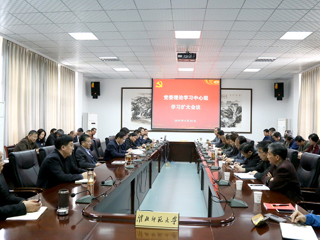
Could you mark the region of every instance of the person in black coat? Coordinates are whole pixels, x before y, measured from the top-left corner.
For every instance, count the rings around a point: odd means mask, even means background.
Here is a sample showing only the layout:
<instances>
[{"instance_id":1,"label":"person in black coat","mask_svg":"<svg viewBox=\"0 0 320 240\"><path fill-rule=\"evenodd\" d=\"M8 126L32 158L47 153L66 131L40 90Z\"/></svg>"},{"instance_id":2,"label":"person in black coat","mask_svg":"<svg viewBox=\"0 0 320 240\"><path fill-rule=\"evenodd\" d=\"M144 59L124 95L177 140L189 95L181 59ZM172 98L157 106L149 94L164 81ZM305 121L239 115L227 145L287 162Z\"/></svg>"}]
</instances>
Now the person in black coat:
<instances>
[{"instance_id":1,"label":"person in black coat","mask_svg":"<svg viewBox=\"0 0 320 240\"><path fill-rule=\"evenodd\" d=\"M55 140L55 145L56 149L55 149L46 157L41 165L38 176L37 183L37 187L48 189L65 182L73 182L82 179L87 178L87 174L86 170L78 168L74 163L72 157L71 157L73 149L73 138L67 135L63 135Z\"/></svg>"},{"instance_id":2,"label":"person in black coat","mask_svg":"<svg viewBox=\"0 0 320 240\"><path fill-rule=\"evenodd\" d=\"M261 141L263 142L259 142L257 146L258 154L261 160L256 167L249 172L246 168L237 166L236 169L237 172L248 172L250 173L248 174L254 175L255 178L261 180L262 176L266 174L269 171L270 167L270 163L267 158L268 146L271 142L272 141Z\"/></svg>"},{"instance_id":3,"label":"person in black coat","mask_svg":"<svg viewBox=\"0 0 320 240\"><path fill-rule=\"evenodd\" d=\"M51 146L55 145L55 140L64 134L64 131L62 129L58 129L55 133L49 135L45 144L45 146Z\"/></svg>"},{"instance_id":4,"label":"person in black coat","mask_svg":"<svg viewBox=\"0 0 320 240\"><path fill-rule=\"evenodd\" d=\"M130 133L128 137L126 139L123 145L126 147L124 148L125 150L132 149L136 149L138 148L135 143L138 137L136 133Z\"/></svg>"},{"instance_id":5,"label":"person in black coat","mask_svg":"<svg viewBox=\"0 0 320 240\"><path fill-rule=\"evenodd\" d=\"M238 169L242 168L246 169L246 172L253 171L260 162L261 160L257 152L254 148L254 146L250 143L243 143L240 147L240 151L241 153L246 159L242 165L240 166L235 166L235 170L238 171Z\"/></svg>"},{"instance_id":6,"label":"person in black coat","mask_svg":"<svg viewBox=\"0 0 320 240\"><path fill-rule=\"evenodd\" d=\"M86 134L82 134L79 139L80 145L77 149L75 154L76 158L76 160L78 163L79 167L83 169L90 168L94 168L101 165L96 158L92 155L90 148L91 144L91 140L90 136Z\"/></svg>"},{"instance_id":7,"label":"person in black coat","mask_svg":"<svg viewBox=\"0 0 320 240\"><path fill-rule=\"evenodd\" d=\"M120 132L116 134L115 139L109 142L106 148L104 156L104 161L108 161L113 159L114 158L124 158L127 152L127 151L122 149L121 146L124 143L126 134L124 132Z\"/></svg>"},{"instance_id":8,"label":"person in black coat","mask_svg":"<svg viewBox=\"0 0 320 240\"><path fill-rule=\"evenodd\" d=\"M31 200L27 201L23 198L17 197L12 194L11 194L2 186L0 181L0 221L4 220L9 217L18 216L27 214L27 212L34 212L39 210L42 205L41 202L37 202L37 200ZM3 162L2 157L2 153L0 150L0 175L2 171L4 163ZM3 177L2 175L1 178Z\"/></svg>"},{"instance_id":9,"label":"person in black coat","mask_svg":"<svg viewBox=\"0 0 320 240\"><path fill-rule=\"evenodd\" d=\"M268 146L268 159L271 165L270 170L262 177L262 181L273 191L278 191L285 195L293 201L296 202L303 200L302 196L299 182L295 168L287 157L287 150L283 144L279 143L273 143Z\"/></svg>"},{"instance_id":10,"label":"person in black coat","mask_svg":"<svg viewBox=\"0 0 320 240\"><path fill-rule=\"evenodd\" d=\"M83 128L78 128L77 131L77 133L73 140L73 142L76 142L74 143L79 142L79 139L81 135L82 135L84 131L83 132Z\"/></svg>"}]
</instances>

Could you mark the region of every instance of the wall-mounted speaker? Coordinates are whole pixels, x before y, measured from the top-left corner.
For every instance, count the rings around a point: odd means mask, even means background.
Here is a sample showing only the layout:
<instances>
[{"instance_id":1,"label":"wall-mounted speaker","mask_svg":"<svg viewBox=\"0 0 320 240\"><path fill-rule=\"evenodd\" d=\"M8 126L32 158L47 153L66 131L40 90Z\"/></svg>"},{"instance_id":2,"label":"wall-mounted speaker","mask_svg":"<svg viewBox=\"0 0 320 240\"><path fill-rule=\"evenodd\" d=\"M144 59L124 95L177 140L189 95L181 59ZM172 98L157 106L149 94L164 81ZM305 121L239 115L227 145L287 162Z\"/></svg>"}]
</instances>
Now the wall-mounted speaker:
<instances>
[{"instance_id":1,"label":"wall-mounted speaker","mask_svg":"<svg viewBox=\"0 0 320 240\"><path fill-rule=\"evenodd\" d=\"M92 95L93 99L97 99L98 97L99 95L100 97L100 82L91 82L91 97Z\"/></svg>"},{"instance_id":2,"label":"wall-mounted speaker","mask_svg":"<svg viewBox=\"0 0 320 240\"><path fill-rule=\"evenodd\" d=\"M277 99L278 100L282 100L282 99L284 96L284 83L274 83L274 92L275 96Z\"/></svg>"}]
</instances>

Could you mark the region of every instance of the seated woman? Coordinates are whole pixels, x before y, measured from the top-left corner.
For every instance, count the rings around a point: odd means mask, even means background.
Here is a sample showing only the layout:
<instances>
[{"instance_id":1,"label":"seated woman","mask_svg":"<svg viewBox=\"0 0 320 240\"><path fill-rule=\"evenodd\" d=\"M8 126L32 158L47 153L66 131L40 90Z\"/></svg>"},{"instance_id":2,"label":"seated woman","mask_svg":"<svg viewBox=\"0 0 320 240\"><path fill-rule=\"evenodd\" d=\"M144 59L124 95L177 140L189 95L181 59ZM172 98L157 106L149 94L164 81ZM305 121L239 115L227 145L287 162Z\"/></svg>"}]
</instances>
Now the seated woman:
<instances>
[{"instance_id":1,"label":"seated woman","mask_svg":"<svg viewBox=\"0 0 320 240\"><path fill-rule=\"evenodd\" d=\"M28 212L34 212L39 210L42 204L36 200L32 200L26 201L25 199L18 197L15 196L6 191L5 190L0 183L0 221L6 219L6 218L15 216L24 215ZM3 165L4 165L2 158L2 153L0 150L0 174L3 169Z\"/></svg>"},{"instance_id":2,"label":"seated woman","mask_svg":"<svg viewBox=\"0 0 320 240\"><path fill-rule=\"evenodd\" d=\"M36 144L40 147L44 147L45 145L45 141L46 133L44 129L40 129L37 131L38 137L36 141Z\"/></svg>"},{"instance_id":3,"label":"seated woman","mask_svg":"<svg viewBox=\"0 0 320 240\"><path fill-rule=\"evenodd\" d=\"M278 191L285 195L293 201L296 202L303 200L302 193L301 195L300 185L295 168L287 157L287 150L283 144L273 143L268 146L268 152L267 156L269 161L271 165L270 170L263 176L261 180L273 191Z\"/></svg>"},{"instance_id":4,"label":"seated woman","mask_svg":"<svg viewBox=\"0 0 320 240\"><path fill-rule=\"evenodd\" d=\"M309 140L310 145L308 149L304 152L314 153L315 154L319 154L319 147L317 143L318 143L319 139L318 135L314 133L310 134L308 138Z\"/></svg>"}]
</instances>

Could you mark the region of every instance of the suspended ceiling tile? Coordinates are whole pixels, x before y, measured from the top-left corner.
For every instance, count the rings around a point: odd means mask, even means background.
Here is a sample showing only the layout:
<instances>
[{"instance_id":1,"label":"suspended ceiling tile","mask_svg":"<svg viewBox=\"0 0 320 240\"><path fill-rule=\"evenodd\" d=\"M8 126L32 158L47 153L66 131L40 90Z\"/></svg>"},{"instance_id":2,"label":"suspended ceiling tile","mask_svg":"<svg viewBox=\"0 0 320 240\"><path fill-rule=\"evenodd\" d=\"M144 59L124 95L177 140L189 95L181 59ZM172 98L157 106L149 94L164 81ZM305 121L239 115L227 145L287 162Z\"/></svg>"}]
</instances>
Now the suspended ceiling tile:
<instances>
[{"instance_id":1,"label":"suspended ceiling tile","mask_svg":"<svg viewBox=\"0 0 320 240\"><path fill-rule=\"evenodd\" d=\"M75 14L82 22L87 23L102 22L106 22L111 21L109 17L108 16L105 11L83 11L81 12L75 12Z\"/></svg>"},{"instance_id":2,"label":"suspended ceiling tile","mask_svg":"<svg viewBox=\"0 0 320 240\"><path fill-rule=\"evenodd\" d=\"M142 20L145 21L169 21L173 20L172 13L172 11L168 9L169 10L164 9L160 9L162 10L139 10L140 15Z\"/></svg>"},{"instance_id":3,"label":"suspended ceiling tile","mask_svg":"<svg viewBox=\"0 0 320 240\"><path fill-rule=\"evenodd\" d=\"M123 36L119 33L121 32L116 31L100 32L95 31L94 33L97 38L101 40L118 39L123 39Z\"/></svg>"},{"instance_id":4,"label":"suspended ceiling tile","mask_svg":"<svg viewBox=\"0 0 320 240\"><path fill-rule=\"evenodd\" d=\"M128 10L132 9L136 9L136 6L134 1L130 0L120 0L122 1L116 0L107 0L109 1L102 0L98 0L98 1L105 11L106 10L113 10L124 9Z\"/></svg>"},{"instance_id":5,"label":"suspended ceiling tile","mask_svg":"<svg viewBox=\"0 0 320 240\"><path fill-rule=\"evenodd\" d=\"M234 23L234 21L205 21L203 26L203 30L205 31L209 30L220 31L226 31L231 30L232 27Z\"/></svg>"},{"instance_id":6,"label":"suspended ceiling tile","mask_svg":"<svg viewBox=\"0 0 320 240\"><path fill-rule=\"evenodd\" d=\"M102 10L102 8L99 3L98 1L94 0L89 0L91 1L85 0L75 0L77 1L71 0L63 0L64 4L70 9L73 11L80 11L87 10L85 11L95 10Z\"/></svg>"},{"instance_id":7,"label":"suspended ceiling tile","mask_svg":"<svg viewBox=\"0 0 320 240\"><path fill-rule=\"evenodd\" d=\"M70 11L70 9L60 0L48 1L30 0L28 0L29 5L30 4L39 11L42 12L55 12L66 11Z\"/></svg>"},{"instance_id":8,"label":"suspended ceiling tile","mask_svg":"<svg viewBox=\"0 0 320 240\"><path fill-rule=\"evenodd\" d=\"M271 0L267 1L263 0L246 0L243 5L242 7L244 8L248 8L252 9L256 8L261 9L268 8L266 9L273 8L277 8L282 1L283 0Z\"/></svg>"},{"instance_id":9,"label":"suspended ceiling tile","mask_svg":"<svg viewBox=\"0 0 320 240\"><path fill-rule=\"evenodd\" d=\"M231 8L242 8L243 4L244 4L245 0L208 0L208 8L213 8L217 9L218 8L222 9Z\"/></svg>"},{"instance_id":10,"label":"suspended ceiling tile","mask_svg":"<svg viewBox=\"0 0 320 240\"><path fill-rule=\"evenodd\" d=\"M143 31L145 30L144 26L142 22L116 22L114 23L116 27L119 31Z\"/></svg>"},{"instance_id":11,"label":"suspended ceiling tile","mask_svg":"<svg viewBox=\"0 0 320 240\"><path fill-rule=\"evenodd\" d=\"M220 21L227 20L227 21L234 20L232 21L236 20L239 13L240 9L224 9L222 12L221 9L207 9L205 17L205 20L211 20ZM247 19L242 19L245 20ZM240 18L239 20L241 20Z\"/></svg>"},{"instance_id":12,"label":"suspended ceiling tile","mask_svg":"<svg viewBox=\"0 0 320 240\"><path fill-rule=\"evenodd\" d=\"M174 21L174 29L180 31L201 31L203 29L204 21Z\"/></svg>"},{"instance_id":13,"label":"suspended ceiling tile","mask_svg":"<svg viewBox=\"0 0 320 240\"><path fill-rule=\"evenodd\" d=\"M118 30L113 23L107 22L109 23L105 23L99 22L101 23L87 23L86 26L93 32L103 32L112 31L116 31Z\"/></svg>"},{"instance_id":14,"label":"suspended ceiling tile","mask_svg":"<svg viewBox=\"0 0 320 240\"><path fill-rule=\"evenodd\" d=\"M76 15L72 12L55 12L53 13L43 13L45 16L53 22L56 23L73 23L80 22L80 19L76 17Z\"/></svg>"},{"instance_id":15,"label":"suspended ceiling tile","mask_svg":"<svg viewBox=\"0 0 320 240\"><path fill-rule=\"evenodd\" d=\"M144 21L143 23L147 31L159 31L170 30L174 30L173 23L173 21L163 21L159 22L153 21L147 22L149 21Z\"/></svg>"},{"instance_id":16,"label":"suspended ceiling tile","mask_svg":"<svg viewBox=\"0 0 320 240\"><path fill-rule=\"evenodd\" d=\"M171 1L169 0L160 0L162 1L156 0L135 0L135 3L138 9L170 9L171 7Z\"/></svg>"},{"instance_id":17,"label":"suspended ceiling tile","mask_svg":"<svg viewBox=\"0 0 320 240\"><path fill-rule=\"evenodd\" d=\"M173 15L173 19L174 21L185 20L189 21L192 20L204 20L204 18L206 11L205 9L173 9L172 11ZM209 19L207 20L211 20L213 19Z\"/></svg>"},{"instance_id":18,"label":"suspended ceiling tile","mask_svg":"<svg viewBox=\"0 0 320 240\"><path fill-rule=\"evenodd\" d=\"M42 33L58 33L65 32L65 31L56 25L54 24L36 24L34 25L30 25L30 27L31 27L38 31Z\"/></svg>"},{"instance_id":19,"label":"suspended ceiling tile","mask_svg":"<svg viewBox=\"0 0 320 240\"><path fill-rule=\"evenodd\" d=\"M178 8L193 8L191 9L204 8L202 9L206 8L207 4L207 0L196 0L198 1L190 0L175 0L173 1L172 2L172 7L173 9Z\"/></svg>"},{"instance_id":20,"label":"suspended ceiling tile","mask_svg":"<svg viewBox=\"0 0 320 240\"><path fill-rule=\"evenodd\" d=\"M269 9L256 9L253 11L249 9L242 9L239 14L237 18L237 20L242 20L264 21L268 19L271 15L273 12L273 10Z\"/></svg>"},{"instance_id":21,"label":"suspended ceiling tile","mask_svg":"<svg viewBox=\"0 0 320 240\"><path fill-rule=\"evenodd\" d=\"M128 21L141 21L141 19L138 11L136 10L114 10L112 11L106 11L106 12L111 20L112 21L114 22L119 21L123 22Z\"/></svg>"}]
</instances>

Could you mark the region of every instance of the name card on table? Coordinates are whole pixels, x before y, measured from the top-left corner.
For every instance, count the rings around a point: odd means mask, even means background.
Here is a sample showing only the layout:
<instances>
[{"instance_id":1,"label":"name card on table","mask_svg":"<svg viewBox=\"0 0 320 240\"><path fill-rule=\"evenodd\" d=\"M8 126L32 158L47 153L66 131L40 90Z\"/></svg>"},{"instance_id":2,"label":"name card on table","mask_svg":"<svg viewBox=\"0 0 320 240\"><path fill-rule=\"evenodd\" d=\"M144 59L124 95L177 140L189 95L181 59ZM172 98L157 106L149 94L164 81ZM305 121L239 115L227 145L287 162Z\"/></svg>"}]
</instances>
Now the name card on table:
<instances>
[{"instance_id":1,"label":"name card on table","mask_svg":"<svg viewBox=\"0 0 320 240\"><path fill-rule=\"evenodd\" d=\"M169 229L178 229L179 225L179 213L158 212L146 211L137 211L136 213L136 217L135 226L141 228L150 228Z\"/></svg>"}]
</instances>

